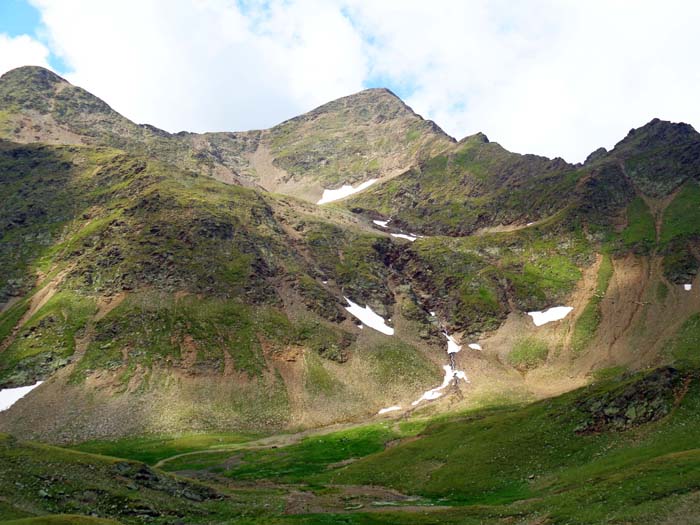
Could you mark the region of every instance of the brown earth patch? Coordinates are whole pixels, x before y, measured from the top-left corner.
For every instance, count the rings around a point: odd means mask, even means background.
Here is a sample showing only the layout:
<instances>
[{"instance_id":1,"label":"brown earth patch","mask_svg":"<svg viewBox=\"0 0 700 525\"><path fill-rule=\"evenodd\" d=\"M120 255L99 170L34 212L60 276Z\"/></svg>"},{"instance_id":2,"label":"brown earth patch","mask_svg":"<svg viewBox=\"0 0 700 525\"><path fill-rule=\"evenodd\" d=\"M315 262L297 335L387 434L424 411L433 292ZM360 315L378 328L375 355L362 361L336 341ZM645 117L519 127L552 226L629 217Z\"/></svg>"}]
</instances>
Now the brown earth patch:
<instances>
[{"instance_id":1,"label":"brown earth patch","mask_svg":"<svg viewBox=\"0 0 700 525\"><path fill-rule=\"evenodd\" d=\"M22 327L53 297L58 290L59 286L67 274L70 269L65 269L60 272L43 287L34 294L30 300L30 304L28 309L15 326L10 334L0 345L0 353L10 346L17 336Z\"/></svg>"},{"instance_id":2,"label":"brown earth patch","mask_svg":"<svg viewBox=\"0 0 700 525\"><path fill-rule=\"evenodd\" d=\"M98 310L94 318L94 321L98 321L102 319L123 302L127 295L127 292L120 292L115 295L111 296L103 297L99 298L97 302L97 306Z\"/></svg>"}]
</instances>

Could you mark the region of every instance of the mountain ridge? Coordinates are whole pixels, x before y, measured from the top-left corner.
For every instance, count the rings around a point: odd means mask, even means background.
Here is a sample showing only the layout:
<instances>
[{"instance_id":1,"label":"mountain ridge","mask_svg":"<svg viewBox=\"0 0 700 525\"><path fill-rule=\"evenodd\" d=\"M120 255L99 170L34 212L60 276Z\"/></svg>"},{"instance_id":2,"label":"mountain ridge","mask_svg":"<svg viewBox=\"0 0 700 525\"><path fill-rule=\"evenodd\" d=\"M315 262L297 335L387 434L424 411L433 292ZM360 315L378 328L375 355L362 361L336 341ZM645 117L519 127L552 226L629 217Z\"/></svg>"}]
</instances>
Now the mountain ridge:
<instances>
[{"instance_id":1,"label":"mountain ridge","mask_svg":"<svg viewBox=\"0 0 700 525\"><path fill-rule=\"evenodd\" d=\"M195 133L184 131L172 134L149 124L136 124L114 111L109 105L50 71L36 66L26 66L5 73L0 79L0 110L5 110L4 122L0 119L0 132L4 138L26 142L45 141L57 143L81 143L126 148L135 153L154 156L183 168L203 171L220 180L248 186L262 186L269 190L295 195L315 202L322 192L324 180L330 170L340 169L362 182L372 177L383 177L404 170L424 148L432 149L455 141L432 122L424 120L394 94L385 88L370 88L326 104L265 130ZM357 127L368 119L359 113L371 107L377 125L384 128L383 134L391 133L392 123L397 125L394 138L386 143L378 137L360 140L344 126L337 124L337 115L342 112L346 121L349 113L356 113ZM287 143L289 129L320 118L323 122L324 131L299 144ZM316 166L330 164L328 168L307 176L291 173L302 157L310 155L306 170L313 172ZM338 165L331 151L341 145L351 163ZM24 118L18 118L12 107L18 107ZM103 116L101 123L94 120L95 111ZM350 155L361 155L365 160L350 159ZM336 186L339 182L330 178L327 185ZM404 144L410 144L415 151L405 151Z\"/></svg>"},{"instance_id":2,"label":"mountain ridge","mask_svg":"<svg viewBox=\"0 0 700 525\"><path fill-rule=\"evenodd\" d=\"M431 120L424 119L418 114L390 89L385 87L373 87L363 89L355 93L338 98L320 105L308 111L280 122L270 129L287 123L323 113L329 107L349 101L362 101L365 95L376 93L387 95L392 99L399 102L400 106L412 114L433 125L437 131L450 139L455 143L461 143L476 137L489 141L488 137L482 132L477 132L459 139L455 139L443 131L438 124ZM61 84L75 87L67 80L51 70L40 66L21 66L10 70L0 75L0 79L15 80L13 77L20 77L16 80L27 81L27 77L39 79L39 83ZM613 148L618 147L637 134L655 128L657 132L657 139L665 134L664 130L678 130L681 134L690 135L697 132L692 125L682 122L667 121L655 116L650 121L635 128L631 128L627 136L619 141ZM212 132L207 131L199 133L183 130L175 132L169 132L149 123L132 123L137 126L146 128L156 134L169 136L253 133L266 130L261 128L246 130L235 130ZM81 88L76 88L88 94L100 105L123 118L129 121L101 99L90 94ZM8 104L7 98L3 103Z\"/></svg>"},{"instance_id":3,"label":"mountain ridge","mask_svg":"<svg viewBox=\"0 0 700 525\"><path fill-rule=\"evenodd\" d=\"M0 430L62 443L137 433L234 428L267 432L369 417L386 407L402 406L401 413L437 413L452 406L475 406L494 395L520 401L545 397L586 384L597 370L618 366L633 369L673 360L662 349L700 307L683 286L697 284L700 232L692 219L698 198L700 140L692 127L654 120L583 164L509 151L479 132L458 142L421 118L387 89L371 89L331 102L270 129L238 133L170 134L128 121L69 83L56 94L58 78L30 67L0 80L0 199L0 264L5 270L0 283L0 388L46 382L0 418ZM470 377L431 403L410 404L438 383L447 362ZM362 192L326 207L314 205L323 189L378 179ZM346 300L370 309L392 328L393 335L379 334L351 315ZM526 313L569 303L573 309L568 318L540 329ZM51 91L49 102L29 99L22 78L37 73L39 85ZM464 350L449 358L444 333L455 337ZM649 326L645 341L636 337L640 326Z\"/></svg>"}]
</instances>

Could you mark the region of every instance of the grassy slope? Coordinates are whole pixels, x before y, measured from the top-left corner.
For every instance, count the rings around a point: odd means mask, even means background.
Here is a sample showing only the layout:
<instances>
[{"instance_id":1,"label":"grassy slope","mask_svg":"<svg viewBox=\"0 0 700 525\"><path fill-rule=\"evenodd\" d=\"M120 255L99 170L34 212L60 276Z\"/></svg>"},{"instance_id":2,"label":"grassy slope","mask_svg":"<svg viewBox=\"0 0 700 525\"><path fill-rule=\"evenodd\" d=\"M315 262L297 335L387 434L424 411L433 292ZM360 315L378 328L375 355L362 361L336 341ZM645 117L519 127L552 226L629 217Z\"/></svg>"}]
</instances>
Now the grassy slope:
<instances>
[{"instance_id":1,"label":"grassy slope","mask_svg":"<svg viewBox=\"0 0 700 525\"><path fill-rule=\"evenodd\" d=\"M693 245L697 245L700 240L700 184L690 180L684 184L674 199L665 210L663 218L663 225L659 242L660 250L664 257L664 274L673 282L679 284L690 282L697 273L700 267L700 263L697 258L697 252L693 253Z\"/></svg>"},{"instance_id":2,"label":"grassy slope","mask_svg":"<svg viewBox=\"0 0 700 525\"><path fill-rule=\"evenodd\" d=\"M459 143L446 153L434 157L399 177L373 187L347 201L348 207L372 210L392 219L397 224L408 230L429 234L457 235L470 233L479 227L510 223L516 221L531 222L548 216L564 207L568 200L566 196L572 191L580 174L560 159L555 161L531 155L522 156L508 152L496 143L484 142L483 136L477 135Z\"/></svg>"},{"instance_id":3,"label":"grassy slope","mask_svg":"<svg viewBox=\"0 0 700 525\"><path fill-rule=\"evenodd\" d=\"M700 202L700 184L693 182L688 182L681 190L669 206L665 211L664 216L663 227L660 240L662 244L666 244L677 238L685 238L700 235L700 208L697 203Z\"/></svg>"},{"instance_id":4,"label":"grassy slope","mask_svg":"<svg viewBox=\"0 0 700 525\"><path fill-rule=\"evenodd\" d=\"M273 502L273 496L265 491L251 498L245 494L233 497L225 495L205 485L172 477L151 469L140 463L82 453L33 443L19 442L5 435L0 435L0 491L1 496L0 519L10 519L49 514L79 514L115 518L122 523L172 523L186 516L188 523L210 523L214 518L218 521L240 515L242 505L254 509L262 497ZM48 523L65 523L69 518L48 518ZM39 517L35 523L43 523Z\"/></svg>"},{"instance_id":5,"label":"grassy slope","mask_svg":"<svg viewBox=\"0 0 700 525\"><path fill-rule=\"evenodd\" d=\"M85 511L75 500L87 490L104 490L101 501L120 501L116 508L146 503L160 513L157 523L183 508L188 522L223 523L238 515L243 523L499 523L508 516L526 522L540 516L550 523L656 523L673 512L677 519L693 516L695 491L700 491L700 454L695 437L700 430L700 379L696 368L679 373L664 371L610 379L562 396L522 407L491 409L435 419L409 421L396 428L379 424L308 438L297 444L274 449L229 451L183 457L168 464L168 468L217 473L238 482L265 480L288 483L287 490L309 490L318 494L334 494L328 483L383 485L428 498L432 503L457 504L458 508L442 511L416 510L375 514L279 516L279 498L259 485L222 500L195 501L182 497L182 490L163 477L155 489L130 490L132 471L139 467L116 467L121 461L4 439L0 451L8 475L0 478L19 482L3 486L3 493L12 495L12 507L61 513ZM38 495L42 470L50 468L60 472L60 484L47 485L48 496ZM172 443L147 441L143 450L154 457L173 451ZM141 522L139 518L101 506L99 514L129 522ZM0 516L12 516L10 507L0 507ZM254 510L265 497L271 507ZM404 440L385 450L386 443L399 438ZM124 469L123 477L114 477L114 468ZM345 466L337 463L352 458L360 458ZM124 449L134 451L140 446L135 442ZM174 491L178 493L164 498L162 492ZM207 439L194 446L210 446Z\"/></svg>"},{"instance_id":6,"label":"grassy slope","mask_svg":"<svg viewBox=\"0 0 700 525\"><path fill-rule=\"evenodd\" d=\"M700 365L700 346L697 341L700 341L700 312L692 315L686 320L670 342L669 344L668 353L674 360L681 362L689 363L695 366Z\"/></svg>"},{"instance_id":7,"label":"grassy slope","mask_svg":"<svg viewBox=\"0 0 700 525\"><path fill-rule=\"evenodd\" d=\"M513 366L522 370L526 370L537 366L546 360L549 353L549 348L545 342L533 337L520 339L514 346L508 356L508 362Z\"/></svg>"},{"instance_id":8,"label":"grassy slope","mask_svg":"<svg viewBox=\"0 0 700 525\"><path fill-rule=\"evenodd\" d=\"M22 382L33 367L39 375L47 375L46 363L60 364L73 353L74 337L85 329L97 296L132 290L134 296L94 328L102 345L97 353L89 349L85 366L104 365L114 361L103 342L119 331L126 346L138 335L148 360L151 351L161 357L179 353L179 343L170 336L188 332L204 345L213 346L211 339L227 333L226 327L215 334L217 319L233 328L230 344L240 349L236 361L238 368L253 374L261 368L260 357L249 349L260 345L253 335L256 327L273 341L290 331L290 321L279 312L280 298L270 280L281 274L291 275L293 284L319 315L334 320L343 319L340 299L319 285L320 276L334 278L355 300L383 304L392 300L381 278L387 272L374 245L380 238L334 227L333 243L314 261L305 260L283 232L270 202L252 190L225 185L172 168L110 150L70 147L20 146L5 143L0 155L1 193L6 203L0 215L4 233L0 249L0 262L9 270L0 277L0 292L10 295L31 292L36 272L55 273L62 268L69 270L60 288L64 289L26 324L22 333L4 354L0 366L7 381ZM343 337L315 322L291 329L291 337L322 346L321 337L329 342ZM28 305L23 301L0 316L0 334L7 335ZM324 243L314 227L301 227L304 242L312 252ZM174 304L173 292L199 294ZM150 330L142 321L151 317L165 330ZM292 214L292 220L305 225L305 216ZM343 267L337 264L340 254L347 261ZM352 262L362 260L361 268Z\"/></svg>"},{"instance_id":9,"label":"grassy slope","mask_svg":"<svg viewBox=\"0 0 700 525\"><path fill-rule=\"evenodd\" d=\"M257 436L237 433L193 433L174 436L151 436L131 437L110 441L99 440L87 441L75 446L75 450L90 453L125 458L146 463L152 465L163 459L176 455L211 448L245 442Z\"/></svg>"},{"instance_id":10,"label":"grassy slope","mask_svg":"<svg viewBox=\"0 0 700 525\"><path fill-rule=\"evenodd\" d=\"M363 457L383 450L385 443L406 434L392 429L389 424L374 424L322 436L306 438L299 443L282 448L245 451L235 455L239 458L241 464L225 469L219 466L224 461L232 456L232 452L211 453L197 454L176 459L165 464L165 468L170 471L193 470L214 467L214 471L220 471L237 480L255 480L266 479L283 482L305 482L313 476L323 472L331 465L352 458Z\"/></svg>"},{"instance_id":11,"label":"grassy slope","mask_svg":"<svg viewBox=\"0 0 700 525\"><path fill-rule=\"evenodd\" d=\"M391 448L321 478L337 482L388 485L408 492L472 504L501 504L521 499L536 498L529 506L555 518L554 522L579 523L601 523L606 519L641 518L645 511L665 509L665 498L671 499L700 488L697 466L700 456L694 436L697 431L700 406L700 383L695 378L681 404L668 418L620 433L607 431L582 435L575 432L587 417L580 400L604 398L605 391L623 391L635 383L615 381L519 409L506 410L429 426L419 439Z\"/></svg>"},{"instance_id":12,"label":"grassy slope","mask_svg":"<svg viewBox=\"0 0 700 525\"><path fill-rule=\"evenodd\" d=\"M545 308L566 297L581 277L580 267L588 264L592 255L592 245L579 229L562 230L559 223L551 225L534 226L520 231L459 238L435 237L420 239L406 247L395 265L400 274L411 281L414 289L420 294L431 295L429 309L438 311L452 326L472 332L497 328L510 308L509 299L520 309L527 311Z\"/></svg>"},{"instance_id":13,"label":"grassy slope","mask_svg":"<svg viewBox=\"0 0 700 525\"><path fill-rule=\"evenodd\" d=\"M629 206L627 210L627 225L621 234L622 241L625 247L643 253L648 253L656 242L656 232L653 218L647 205L641 197L636 197Z\"/></svg>"},{"instance_id":14,"label":"grassy slope","mask_svg":"<svg viewBox=\"0 0 700 525\"><path fill-rule=\"evenodd\" d=\"M119 522L113 520L97 518L86 516L61 514L63 515L52 515L30 518L26 518L15 520L3 521L3 525L118 525Z\"/></svg>"}]
</instances>

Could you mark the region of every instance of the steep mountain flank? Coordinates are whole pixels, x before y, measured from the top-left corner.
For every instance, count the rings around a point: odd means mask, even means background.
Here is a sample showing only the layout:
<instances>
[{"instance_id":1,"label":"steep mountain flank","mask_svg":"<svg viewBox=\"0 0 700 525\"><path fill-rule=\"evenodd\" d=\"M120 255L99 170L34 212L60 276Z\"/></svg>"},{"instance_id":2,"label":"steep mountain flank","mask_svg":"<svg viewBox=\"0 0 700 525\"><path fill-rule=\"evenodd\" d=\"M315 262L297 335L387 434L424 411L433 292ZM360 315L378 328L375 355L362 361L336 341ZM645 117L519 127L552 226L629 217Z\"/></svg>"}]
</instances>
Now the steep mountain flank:
<instances>
[{"instance_id":1,"label":"steep mountain flank","mask_svg":"<svg viewBox=\"0 0 700 525\"><path fill-rule=\"evenodd\" d=\"M560 159L553 160L532 155L517 155L509 152L496 143L491 142L481 133L460 141L446 152L433 157L390 181L377 185L347 201L347 206L357 212L365 210L391 218L395 224L405 229L422 233L458 236L471 234L482 228L504 224L524 225L545 218L565 206L578 177L575 167Z\"/></svg>"},{"instance_id":2,"label":"steep mountain flank","mask_svg":"<svg viewBox=\"0 0 700 525\"><path fill-rule=\"evenodd\" d=\"M291 199L274 197L112 149L77 146L22 145L4 142L0 150L3 208L0 212L3 310L0 379L3 388L54 378L42 388L45 396L18 418L22 405L0 416L13 431L52 433L52 439L144 431L210 427L281 428L289 424L319 424L380 409L387 395L415 397L439 377L436 361L440 350L408 331L395 339L357 328L343 307L345 295L401 323L384 254L392 243L352 217ZM69 407L60 400L71 397Z\"/></svg>"},{"instance_id":3,"label":"steep mountain flank","mask_svg":"<svg viewBox=\"0 0 700 525\"><path fill-rule=\"evenodd\" d=\"M424 120L387 89L368 89L360 93L339 99L279 125L264 133L260 148L266 148L274 159L275 165L285 171L282 179L273 179L264 184L265 188L272 191L285 190L290 193L308 196L295 188L311 184L314 202L321 196L321 188L332 188L345 184L355 184L371 179L382 179L401 173L418 161L429 158L450 146L454 141L432 122Z\"/></svg>"},{"instance_id":4,"label":"steep mountain flank","mask_svg":"<svg viewBox=\"0 0 700 525\"><path fill-rule=\"evenodd\" d=\"M682 123L675 123L654 119L643 127L631 130L625 139L619 142L607 157L613 157L624 162L626 170L629 176L644 194L652 198L660 198L669 194L688 180L700 180L698 165L700 161L700 135L692 126Z\"/></svg>"},{"instance_id":5,"label":"steep mountain flank","mask_svg":"<svg viewBox=\"0 0 700 525\"><path fill-rule=\"evenodd\" d=\"M494 399L514 401L550 396L584 384L597 374L688 359L700 309L697 274L700 256L700 139L690 126L655 120L628 135L612 151L598 150L583 164L512 153L479 133L456 143L385 89L371 89L330 103L269 130L240 133L172 134L130 122L97 98L42 68L19 68L0 78L0 134L0 144L0 389L45 382L0 417L0 430L60 442L134 434L208 430L278 431L367 418L383 410L404 416L483 405ZM375 180L374 184L338 205L316 206L321 191ZM566 313L554 322L534 323L552 306ZM370 316L361 322L347 307L353 304ZM383 332L372 329L372 320L382 322Z\"/></svg>"}]
</instances>

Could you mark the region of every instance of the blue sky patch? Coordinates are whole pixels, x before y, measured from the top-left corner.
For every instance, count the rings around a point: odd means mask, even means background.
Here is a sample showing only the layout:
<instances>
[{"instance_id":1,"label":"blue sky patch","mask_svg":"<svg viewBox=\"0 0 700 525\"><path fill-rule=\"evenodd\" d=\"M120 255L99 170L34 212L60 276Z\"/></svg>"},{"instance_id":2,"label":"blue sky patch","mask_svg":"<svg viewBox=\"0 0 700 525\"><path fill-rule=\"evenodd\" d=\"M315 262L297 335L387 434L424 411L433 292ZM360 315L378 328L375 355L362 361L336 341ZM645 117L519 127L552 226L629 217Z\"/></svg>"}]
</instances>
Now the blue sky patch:
<instances>
[{"instance_id":1,"label":"blue sky patch","mask_svg":"<svg viewBox=\"0 0 700 525\"><path fill-rule=\"evenodd\" d=\"M24 34L37 37L36 31L40 23L40 15L37 9L32 6L25 0L2 0L0 3L0 33L4 33L12 37L15 37Z\"/></svg>"},{"instance_id":2,"label":"blue sky patch","mask_svg":"<svg viewBox=\"0 0 700 525\"><path fill-rule=\"evenodd\" d=\"M22 35L28 35L40 42L49 47L45 37L40 30L41 26L41 17L39 11L26 0L0 0L0 34L5 34L11 37L16 37ZM52 53L49 54L48 61L51 67L60 74L66 74L70 69L66 63L59 57Z\"/></svg>"}]
</instances>

